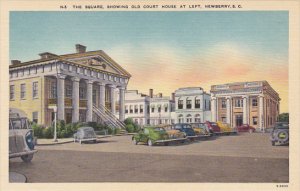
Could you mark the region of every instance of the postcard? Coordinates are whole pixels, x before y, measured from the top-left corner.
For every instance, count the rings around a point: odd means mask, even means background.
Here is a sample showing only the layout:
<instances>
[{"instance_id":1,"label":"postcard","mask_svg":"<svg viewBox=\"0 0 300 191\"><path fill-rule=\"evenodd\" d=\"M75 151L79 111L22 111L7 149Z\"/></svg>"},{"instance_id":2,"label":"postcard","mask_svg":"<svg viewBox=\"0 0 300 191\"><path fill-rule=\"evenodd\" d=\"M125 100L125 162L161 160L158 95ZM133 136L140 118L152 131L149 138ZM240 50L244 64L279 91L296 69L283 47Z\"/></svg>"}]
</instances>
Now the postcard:
<instances>
[{"instance_id":1,"label":"postcard","mask_svg":"<svg viewBox=\"0 0 300 191\"><path fill-rule=\"evenodd\" d=\"M123 1L34 1L1 1L1 99L1 123L3 127L1 135L1 190L167 190L254 190L299 190L299 132L297 128L299 107L299 2L295 1Z\"/></svg>"}]
</instances>

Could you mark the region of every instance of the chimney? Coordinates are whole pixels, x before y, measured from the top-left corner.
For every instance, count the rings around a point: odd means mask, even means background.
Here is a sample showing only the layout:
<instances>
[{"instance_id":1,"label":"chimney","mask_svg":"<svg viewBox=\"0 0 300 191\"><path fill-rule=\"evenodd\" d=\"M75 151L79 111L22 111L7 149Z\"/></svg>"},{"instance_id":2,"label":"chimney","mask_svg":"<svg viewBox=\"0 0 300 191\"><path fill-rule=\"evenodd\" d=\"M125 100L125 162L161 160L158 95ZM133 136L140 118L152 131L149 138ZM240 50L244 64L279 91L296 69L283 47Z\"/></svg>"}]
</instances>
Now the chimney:
<instances>
[{"instance_id":1,"label":"chimney","mask_svg":"<svg viewBox=\"0 0 300 191\"><path fill-rule=\"evenodd\" d=\"M80 44L76 44L75 47L76 45L76 53L82 53L86 52L86 46L84 46Z\"/></svg>"},{"instance_id":2,"label":"chimney","mask_svg":"<svg viewBox=\"0 0 300 191\"><path fill-rule=\"evenodd\" d=\"M56 57L57 55L47 52L43 52L45 53L41 53L39 54L41 59L46 59Z\"/></svg>"},{"instance_id":3,"label":"chimney","mask_svg":"<svg viewBox=\"0 0 300 191\"><path fill-rule=\"evenodd\" d=\"M162 98L162 93L157 94L159 95L159 98Z\"/></svg>"},{"instance_id":4,"label":"chimney","mask_svg":"<svg viewBox=\"0 0 300 191\"><path fill-rule=\"evenodd\" d=\"M176 102L175 101L175 93L172 93L172 101Z\"/></svg>"},{"instance_id":5,"label":"chimney","mask_svg":"<svg viewBox=\"0 0 300 191\"><path fill-rule=\"evenodd\" d=\"M149 89L149 94L150 98L153 98L153 89Z\"/></svg>"},{"instance_id":6,"label":"chimney","mask_svg":"<svg viewBox=\"0 0 300 191\"><path fill-rule=\"evenodd\" d=\"M11 60L11 65L14 65L21 64L21 61L19 60Z\"/></svg>"}]
</instances>

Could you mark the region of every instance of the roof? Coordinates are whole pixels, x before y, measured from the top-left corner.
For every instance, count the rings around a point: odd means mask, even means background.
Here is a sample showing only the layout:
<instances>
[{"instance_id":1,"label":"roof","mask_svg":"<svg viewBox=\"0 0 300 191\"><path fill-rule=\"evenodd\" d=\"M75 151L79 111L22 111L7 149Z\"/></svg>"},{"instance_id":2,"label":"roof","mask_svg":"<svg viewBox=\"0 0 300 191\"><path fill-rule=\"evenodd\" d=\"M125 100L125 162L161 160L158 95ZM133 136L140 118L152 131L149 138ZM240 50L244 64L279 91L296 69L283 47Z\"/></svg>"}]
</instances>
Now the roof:
<instances>
[{"instance_id":1,"label":"roof","mask_svg":"<svg viewBox=\"0 0 300 191\"><path fill-rule=\"evenodd\" d=\"M104 59L108 62L108 64L112 65L112 67L117 68L120 73L121 71L121 75L128 76L126 77L131 77L131 75L123 68L110 57L103 51L102 50L98 50L96 51L91 51L80 53L76 53L60 55L56 55L51 53L46 53L50 55L50 56L46 58L41 58L39 59L26 62L23 62L19 64L11 65L8 67L11 69L26 66L32 65L36 65L43 62L54 61L62 61L68 63L70 63L74 65L83 66L107 72L106 70L99 68L93 67L89 65L76 62L72 61L70 61L71 59L82 58L90 56L99 56Z\"/></svg>"}]
</instances>

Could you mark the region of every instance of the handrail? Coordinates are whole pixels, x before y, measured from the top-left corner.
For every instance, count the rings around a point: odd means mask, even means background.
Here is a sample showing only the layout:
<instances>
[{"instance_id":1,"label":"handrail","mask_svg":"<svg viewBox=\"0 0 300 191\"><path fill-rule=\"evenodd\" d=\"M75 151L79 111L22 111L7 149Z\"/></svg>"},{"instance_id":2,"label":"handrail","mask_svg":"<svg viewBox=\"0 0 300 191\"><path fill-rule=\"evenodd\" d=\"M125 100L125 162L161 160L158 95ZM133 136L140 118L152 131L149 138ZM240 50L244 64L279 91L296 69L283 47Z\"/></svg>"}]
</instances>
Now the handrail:
<instances>
[{"instance_id":1,"label":"handrail","mask_svg":"<svg viewBox=\"0 0 300 191\"><path fill-rule=\"evenodd\" d=\"M100 117L105 123L109 122L112 125L116 127L118 127L122 129L125 129L125 125L126 126L124 122L120 121L114 114L105 107L102 105L101 104L99 109L94 103L93 108L94 113Z\"/></svg>"}]
</instances>

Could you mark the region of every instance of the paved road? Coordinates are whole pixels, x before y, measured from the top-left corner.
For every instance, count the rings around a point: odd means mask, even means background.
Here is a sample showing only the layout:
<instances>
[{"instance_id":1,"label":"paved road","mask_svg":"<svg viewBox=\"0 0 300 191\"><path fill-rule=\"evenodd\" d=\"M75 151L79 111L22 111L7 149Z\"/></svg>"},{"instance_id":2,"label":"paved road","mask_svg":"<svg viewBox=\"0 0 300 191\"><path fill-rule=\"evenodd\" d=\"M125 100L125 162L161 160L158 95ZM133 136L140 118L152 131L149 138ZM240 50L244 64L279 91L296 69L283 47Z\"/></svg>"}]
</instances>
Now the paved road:
<instances>
[{"instance_id":1,"label":"paved road","mask_svg":"<svg viewBox=\"0 0 300 191\"><path fill-rule=\"evenodd\" d=\"M26 175L28 182L141 182L288 182L289 176L288 169L289 165L288 156L288 147L284 146L272 147L267 134L242 134L237 136L224 136L181 145L161 146L149 147L145 145L132 145L130 136L114 137L102 139L96 144L85 144L71 143L62 145L42 146L38 147L39 152L34 157L33 161L28 164L24 163L19 159L10 159L10 171L19 172Z\"/></svg>"}]
</instances>

